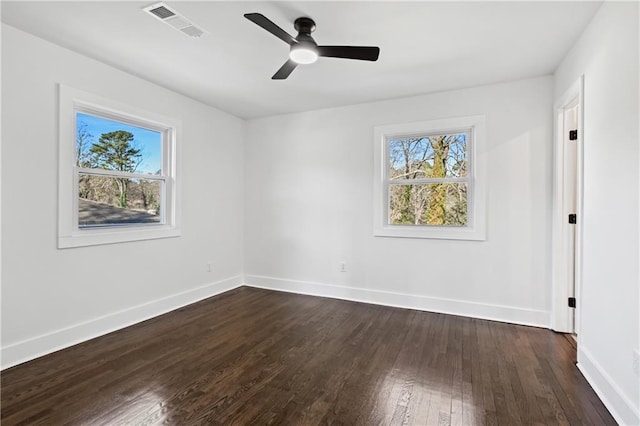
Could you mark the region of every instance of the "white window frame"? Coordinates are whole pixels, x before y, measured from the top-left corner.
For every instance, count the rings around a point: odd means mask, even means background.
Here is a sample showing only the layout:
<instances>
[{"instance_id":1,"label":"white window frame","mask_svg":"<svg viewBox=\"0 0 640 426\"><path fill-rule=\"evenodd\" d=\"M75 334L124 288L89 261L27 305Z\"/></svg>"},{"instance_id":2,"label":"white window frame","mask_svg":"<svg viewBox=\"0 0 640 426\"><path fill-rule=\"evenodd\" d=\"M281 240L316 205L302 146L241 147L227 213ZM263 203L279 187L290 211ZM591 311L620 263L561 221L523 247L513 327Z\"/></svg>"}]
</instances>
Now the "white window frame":
<instances>
[{"instance_id":1,"label":"white window frame","mask_svg":"<svg viewBox=\"0 0 640 426\"><path fill-rule=\"evenodd\" d=\"M58 179L58 248L67 248L116 243L180 236L179 148L177 141L181 135L181 122L177 120L120 103L104 97L60 84L59 89L59 156ZM161 215L159 224L131 224L80 228L78 222L78 178L80 173L101 176L120 176L121 173L107 170L82 168L76 165L76 121L77 113L84 113L163 133L162 160L163 174L159 176L133 173L126 173L127 177L161 181Z\"/></svg>"},{"instance_id":2,"label":"white window frame","mask_svg":"<svg viewBox=\"0 0 640 426\"><path fill-rule=\"evenodd\" d=\"M393 237L465 240L486 240L486 155L484 150L485 130L485 116L479 115L388 125L374 127L374 236ZM391 181L388 175L389 149L389 141L400 138L448 134L467 133L471 135L467 145L468 177L464 179L448 179L452 181L463 181L468 183L467 196L467 226L411 225L394 225L389 223L389 189ZM434 179L417 179L411 183L433 183ZM443 183L447 178L436 180Z\"/></svg>"}]
</instances>

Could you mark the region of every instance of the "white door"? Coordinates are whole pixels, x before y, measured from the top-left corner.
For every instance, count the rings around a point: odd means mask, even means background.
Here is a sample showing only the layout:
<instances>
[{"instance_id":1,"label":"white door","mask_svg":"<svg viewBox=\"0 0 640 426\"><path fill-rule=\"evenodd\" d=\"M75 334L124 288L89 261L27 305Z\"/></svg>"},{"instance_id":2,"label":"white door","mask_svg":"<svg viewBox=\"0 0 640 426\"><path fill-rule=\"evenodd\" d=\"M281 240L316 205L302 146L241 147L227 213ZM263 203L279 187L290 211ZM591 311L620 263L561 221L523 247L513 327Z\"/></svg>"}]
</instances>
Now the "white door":
<instances>
[{"instance_id":1,"label":"white door","mask_svg":"<svg viewBox=\"0 0 640 426\"><path fill-rule=\"evenodd\" d=\"M554 153L552 235L552 305L551 328L558 332L578 334L580 329L581 254L582 240L582 155L583 103L583 84L584 78L580 77L554 104L554 128L555 132L553 149ZM568 216L574 214L577 224L571 224ZM570 308L569 303L574 297L576 308Z\"/></svg>"},{"instance_id":2,"label":"white door","mask_svg":"<svg viewBox=\"0 0 640 426\"><path fill-rule=\"evenodd\" d=\"M564 186L563 209L569 228L566 234L567 260L567 290L569 297L576 298L576 251L577 223L573 224L570 215L575 215L578 210L577 200L578 186L578 168L577 164L578 156L578 145L580 142L580 135L578 133L580 112L578 98L574 98L563 110L564 132L563 140L564 162ZM576 309L572 309L570 330L576 335L578 329ZM582 219L575 216L575 222Z\"/></svg>"}]
</instances>

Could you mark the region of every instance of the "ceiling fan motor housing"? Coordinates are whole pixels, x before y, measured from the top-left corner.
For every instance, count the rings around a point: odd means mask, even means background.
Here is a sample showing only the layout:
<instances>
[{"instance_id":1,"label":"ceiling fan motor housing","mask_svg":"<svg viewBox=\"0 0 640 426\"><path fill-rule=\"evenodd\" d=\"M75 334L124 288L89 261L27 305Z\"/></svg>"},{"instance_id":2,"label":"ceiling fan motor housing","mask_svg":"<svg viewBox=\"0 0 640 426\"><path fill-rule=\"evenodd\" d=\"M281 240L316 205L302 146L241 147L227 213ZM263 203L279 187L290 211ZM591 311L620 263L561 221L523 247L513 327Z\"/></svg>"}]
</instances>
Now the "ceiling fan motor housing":
<instances>
[{"instance_id":1,"label":"ceiling fan motor housing","mask_svg":"<svg viewBox=\"0 0 640 426\"><path fill-rule=\"evenodd\" d=\"M309 35L315 30L316 26L315 22L311 18L305 17L299 17L294 22L294 27L296 31L300 34L304 34Z\"/></svg>"},{"instance_id":2,"label":"ceiling fan motor housing","mask_svg":"<svg viewBox=\"0 0 640 426\"><path fill-rule=\"evenodd\" d=\"M315 23L312 19L305 17L299 17L294 22L294 27L299 34L294 38L298 43L292 44L290 48L290 57L299 63L311 63L317 61L317 44L310 34L315 30ZM303 50L310 53L306 53L302 62L295 57L297 56L294 51L300 51Z\"/></svg>"}]
</instances>

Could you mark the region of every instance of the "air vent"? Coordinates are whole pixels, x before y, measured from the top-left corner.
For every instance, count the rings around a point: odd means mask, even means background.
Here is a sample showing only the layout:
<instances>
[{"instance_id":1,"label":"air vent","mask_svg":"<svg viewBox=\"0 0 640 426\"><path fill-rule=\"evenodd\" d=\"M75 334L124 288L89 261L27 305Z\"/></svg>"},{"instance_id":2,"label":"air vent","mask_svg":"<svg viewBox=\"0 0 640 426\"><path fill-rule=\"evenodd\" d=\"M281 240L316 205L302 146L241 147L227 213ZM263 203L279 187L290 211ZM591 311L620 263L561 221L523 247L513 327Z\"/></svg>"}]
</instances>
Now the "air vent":
<instances>
[{"instance_id":1,"label":"air vent","mask_svg":"<svg viewBox=\"0 0 640 426\"><path fill-rule=\"evenodd\" d=\"M169 17L176 15L166 7L161 5L162 6L155 7L149 10L149 12L155 15L161 19L165 19Z\"/></svg>"},{"instance_id":2,"label":"air vent","mask_svg":"<svg viewBox=\"0 0 640 426\"><path fill-rule=\"evenodd\" d=\"M190 26L183 28L180 30L191 37L200 37L205 34L202 30L197 27L193 26Z\"/></svg>"},{"instance_id":3,"label":"air vent","mask_svg":"<svg viewBox=\"0 0 640 426\"><path fill-rule=\"evenodd\" d=\"M143 10L166 24L190 37L194 37L196 38L208 34L206 31L192 23L189 19L164 3L159 3L143 8Z\"/></svg>"}]
</instances>

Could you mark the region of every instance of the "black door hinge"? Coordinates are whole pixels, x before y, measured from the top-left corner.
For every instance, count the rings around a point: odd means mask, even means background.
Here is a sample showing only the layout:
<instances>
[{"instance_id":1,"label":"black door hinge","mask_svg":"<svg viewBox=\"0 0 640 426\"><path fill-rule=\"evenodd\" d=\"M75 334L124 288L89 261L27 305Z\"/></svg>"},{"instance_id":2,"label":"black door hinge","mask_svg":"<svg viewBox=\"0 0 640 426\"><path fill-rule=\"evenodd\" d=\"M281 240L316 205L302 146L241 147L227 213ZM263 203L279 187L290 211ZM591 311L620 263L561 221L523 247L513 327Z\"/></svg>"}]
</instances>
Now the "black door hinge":
<instances>
[{"instance_id":1,"label":"black door hinge","mask_svg":"<svg viewBox=\"0 0 640 426\"><path fill-rule=\"evenodd\" d=\"M570 130L569 133L569 140L573 141L578 139L578 130Z\"/></svg>"},{"instance_id":2,"label":"black door hinge","mask_svg":"<svg viewBox=\"0 0 640 426\"><path fill-rule=\"evenodd\" d=\"M576 308L576 298L574 297L569 297L568 300L568 306L572 308Z\"/></svg>"},{"instance_id":3,"label":"black door hinge","mask_svg":"<svg viewBox=\"0 0 640 426\"><path fill-rule=\"evenodd\" d=\"M571 224L576 224L577 222L577 214L569 214L568 217L568 223Z\"/></svg>"}]
</instances>

